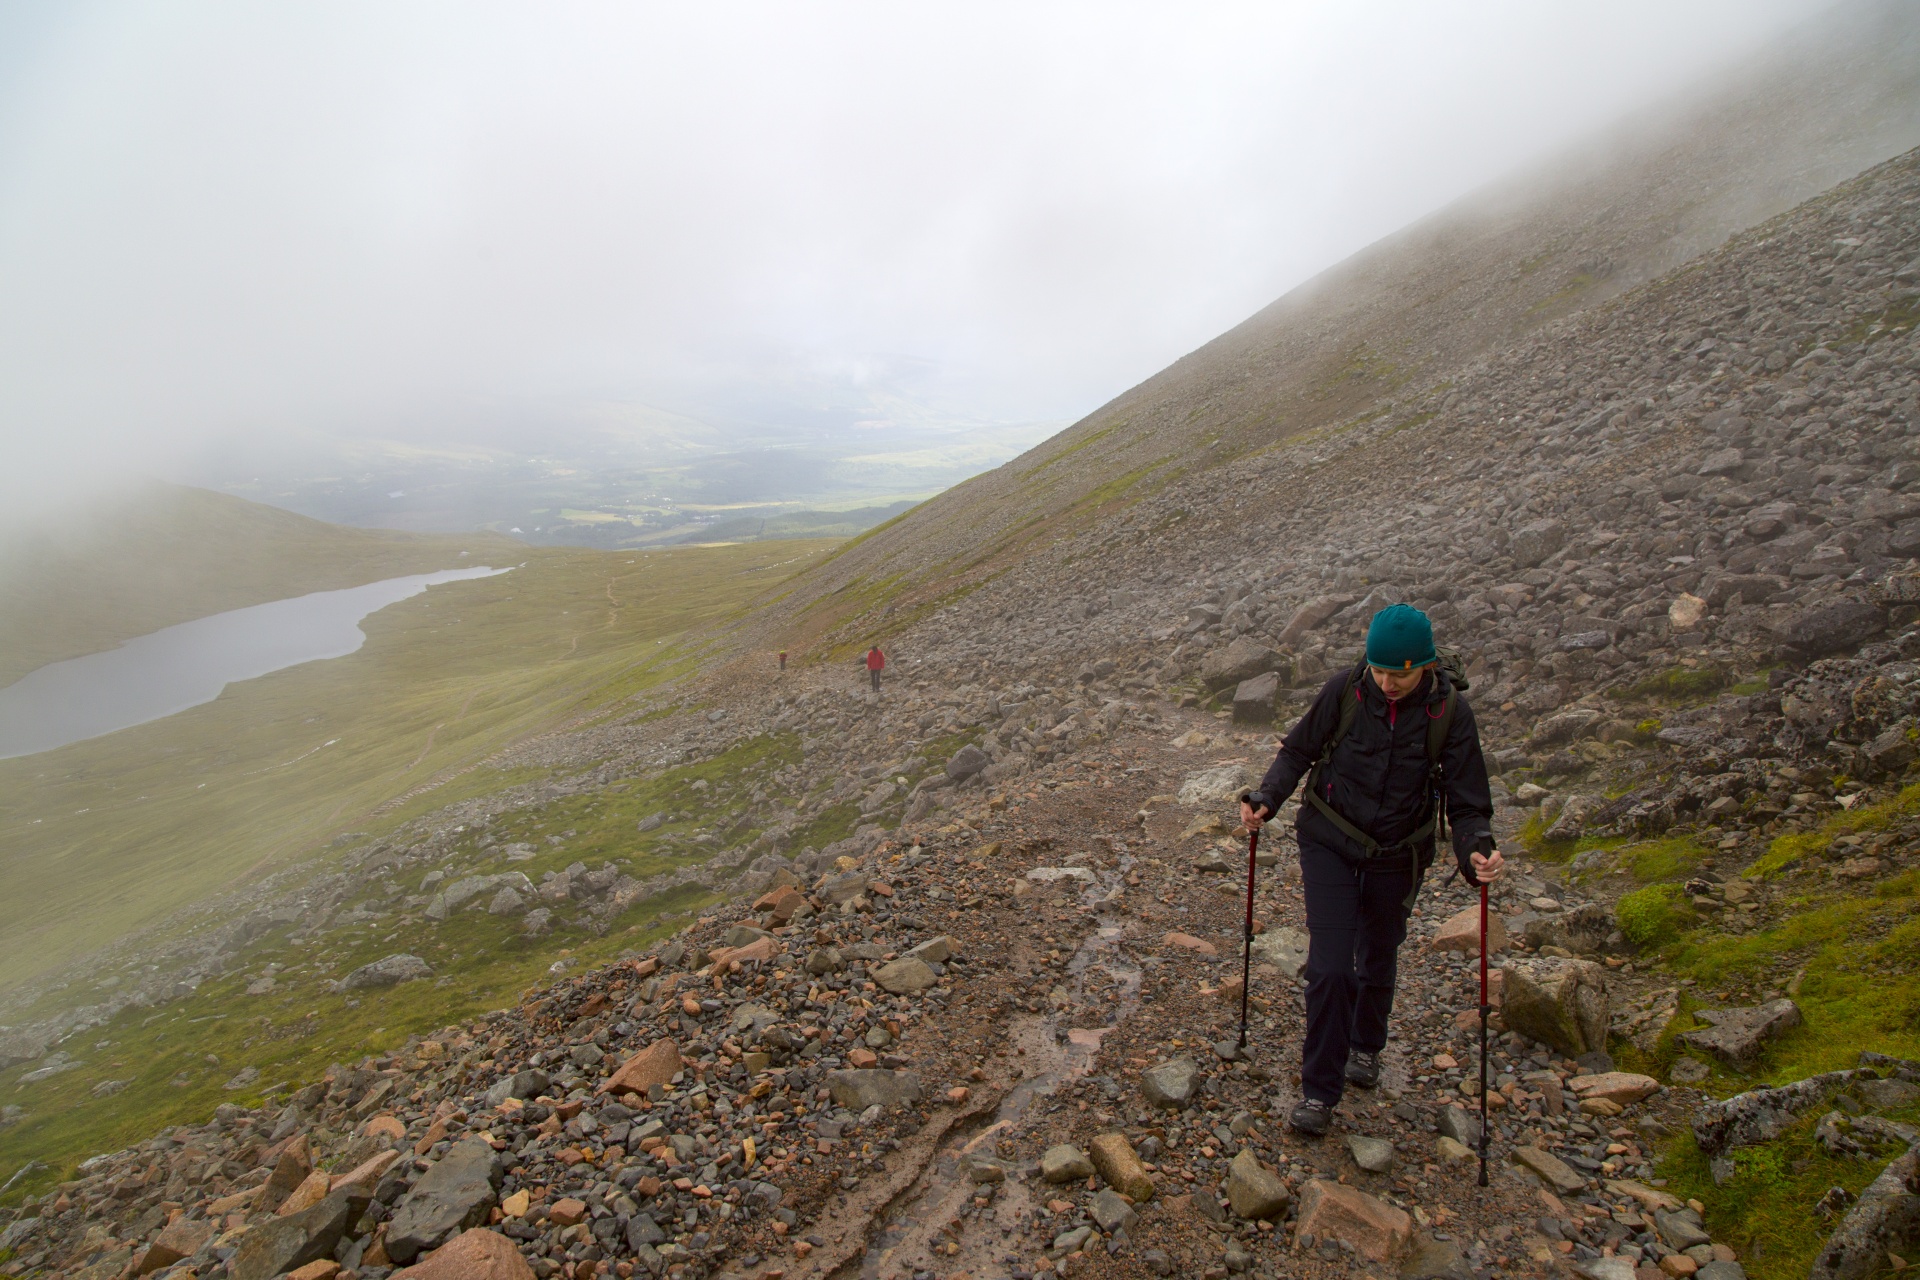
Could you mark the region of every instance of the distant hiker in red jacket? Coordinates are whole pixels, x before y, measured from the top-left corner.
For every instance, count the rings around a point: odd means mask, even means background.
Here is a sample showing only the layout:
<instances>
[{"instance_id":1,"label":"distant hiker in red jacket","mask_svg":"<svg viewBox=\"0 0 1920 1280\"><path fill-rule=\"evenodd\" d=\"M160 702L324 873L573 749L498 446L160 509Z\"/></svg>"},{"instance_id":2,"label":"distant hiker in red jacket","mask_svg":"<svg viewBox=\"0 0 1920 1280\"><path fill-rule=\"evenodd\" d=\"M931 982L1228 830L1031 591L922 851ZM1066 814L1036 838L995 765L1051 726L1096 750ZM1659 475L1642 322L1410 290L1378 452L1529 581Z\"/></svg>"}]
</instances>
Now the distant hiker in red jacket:
<instances>
[{"instance_id":1,"label":"distant hiker in red jacket","mask_svg":"<svg viewBox=\"0 0 1920 1280\"><path fill-rule=\"evenodd\" d=\"M887 663L882 651L875 645L868 650L865 662L871 681L872 692L878 693L880 689L881 673Z\"/></svg>"},{"instance_id":2,"label":"distant hiker in red jacket","mask_svg":"<svg viewBox=\"0 0 1920 1280\"><path fill-rule=\"evenodd\" d=\"M778 652L779 668L783 672L787 665L788 651L783 649Z\"/></svg>"}]
</instances>

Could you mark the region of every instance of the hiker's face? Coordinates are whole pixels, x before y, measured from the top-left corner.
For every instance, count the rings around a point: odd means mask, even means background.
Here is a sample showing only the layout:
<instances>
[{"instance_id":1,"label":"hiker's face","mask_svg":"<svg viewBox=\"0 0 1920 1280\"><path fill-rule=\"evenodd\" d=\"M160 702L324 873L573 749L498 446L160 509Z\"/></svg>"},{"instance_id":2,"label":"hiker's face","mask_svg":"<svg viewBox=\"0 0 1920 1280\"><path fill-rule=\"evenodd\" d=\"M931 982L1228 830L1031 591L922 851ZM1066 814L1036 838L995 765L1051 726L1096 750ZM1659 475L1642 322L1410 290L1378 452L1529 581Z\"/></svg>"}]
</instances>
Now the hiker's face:
<instances>
[{"instance_id":1,"label":"hiker's face","mask_svg":"<svg viewBox=\"0 0 1920 1280\"><path fill-rule=\"evenodd\" d=\"M1430 665L1400 671L1370 668L1371 676L1382 691L1389 699L1401 699L1415 691Z\"/></svg>"}]
</instances>

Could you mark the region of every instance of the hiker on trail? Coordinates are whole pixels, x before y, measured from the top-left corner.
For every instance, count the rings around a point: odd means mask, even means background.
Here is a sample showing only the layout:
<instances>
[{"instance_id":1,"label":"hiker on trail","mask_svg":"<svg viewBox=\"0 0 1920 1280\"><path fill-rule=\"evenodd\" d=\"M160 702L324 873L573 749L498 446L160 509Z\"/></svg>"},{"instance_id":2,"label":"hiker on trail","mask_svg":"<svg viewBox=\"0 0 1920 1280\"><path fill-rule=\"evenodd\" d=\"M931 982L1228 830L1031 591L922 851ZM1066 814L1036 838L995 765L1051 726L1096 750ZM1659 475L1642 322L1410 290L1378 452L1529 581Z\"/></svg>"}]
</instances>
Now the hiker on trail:
<instances>
[{"instance_id":1,"label":"hiker on trail","mask_svg":"<svg viewBox=\"0 0 1920 1280\"><path fill-rule=\"evenodd\" d=\"M871 680L871 689L876 694L880 691L881 673L886 664L886 659L877 645L870 648L866 656L865 664Z\"/></svg>"},{"instance_id":2,"label":"hiker on trail","mask_svg":"<svg viewBox=\"0 0 1920 1280\"><path fill-rule=\"evenodd\" d=\"M778 652L779 668L783 672L787 665L788 651L783 649Z\"/></svg>"},{"instance_id":3,"label":"hiker on trail","mask_svg":"<svg viewBox=\"0 0 1920 1280\"><path fill-rule=\"evenodd\" d=\"M1456 656L1436 651L1429 618L1417 609L1400 603L1379 611L1371 621L1363 660L1329 680L1287 737L1258 789L1242 798L1242 822L1250 832L1272 817L1305 777L1307 784L1296 825L1309 936L1301 1101L1288 1118L1295 1131L1324 1135L1347 1083L1369 1089L1378 1085L1396 979L1397 955L1419 887L1445 823L1451 823L1454 858L1468 885L1493 882L1504 864L1492 838L1489 782L1472 710L1456 688L1467 683Z\"/></svg>"}]
</instances>

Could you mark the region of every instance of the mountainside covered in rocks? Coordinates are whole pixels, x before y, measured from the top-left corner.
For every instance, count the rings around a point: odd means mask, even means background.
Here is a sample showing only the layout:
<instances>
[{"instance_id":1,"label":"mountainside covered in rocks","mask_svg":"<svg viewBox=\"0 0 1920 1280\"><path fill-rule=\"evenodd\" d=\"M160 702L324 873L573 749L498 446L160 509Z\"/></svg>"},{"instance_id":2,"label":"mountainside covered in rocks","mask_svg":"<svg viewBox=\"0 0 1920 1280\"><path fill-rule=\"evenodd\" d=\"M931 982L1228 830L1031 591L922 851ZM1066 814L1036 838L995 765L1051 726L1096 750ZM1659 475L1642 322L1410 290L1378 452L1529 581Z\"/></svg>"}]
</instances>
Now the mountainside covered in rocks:
<instances>
[{"instance_id":1,"label":"mountainside covered in rocks","mask_svg":"<svg viewBox=\"0 0 1920 1280\"><path fill-rule=\"evenodd\" d=\"M1772 50L1678 103L1623 124L1588 146L1451 206L1337 265L1011 463L957 486L861 540L790 596L782 622L844 649L1021 567L1060 537L1094 531L1144 497L1184 485L1189 492L1217 492L1237 470L1281 441L1334 432L1452 379L1459 368L1658 277L1742 231L1920 142L1920 27L1906 5L1867 3L1841 6Z\"/></svg>"},{"instance_id":2,"label":"mountainside covered in rocks","mask_svg":"<svg viewBox=\"0 0 1920 1280\"><path fill-rule=\"evenodd\" d=\"M1909 788L1920 710L1920 153L1903 154L1583 311L1486 341L1441 380L1397 383L1303 434L1281 428L1228 467L1121 494L1084 530L1032 548L975 589L922 610L876 578L847 587L838 617L888 621L894 664L878 697L838 652L804 595L713 641L706 670L612 720L531 741L494 763L518 782L371 836L344 832L337 865L240 889L219 929L112 957L142 996L19 1039L2 1123L29 1124L67 1057L102 1053L205 983L247 978L231 1009L290 984L353 999L371 1034L386 1002L433 988L446 945L539 947L553 929L605 934L633 904L674 894L685 909L610 965L555 967L525 998L302 1080L240 1081L236 1103L79 1166L28 1173L0 1240L19 1274L221 1276L665 1276L1404 1275L1416 1280L1574 1273L1593 1280L1856 1278L1910 1259L1920 1115L1920 792ZM1470 895L1436 871L1412 927L1382 1089L1349 1095L1327 1140L1289 1135L1305 936L1285 813L1262 841L1250 1052L1236 1047L1244 846L1231 831L1232 797L1262 770L1291 714L1355 656L1370 612L1402 598L1424 606L1466 660L1495 778L1496 826L1517 867L1498 890L1490 1190L1475 1191L1478 924ZM678 865L649 876L581 847L669 836ZM756 645L799 633L821 637L784 675ZM306 950L284 971L260 948L293 932Z\"/></svg>"}]
</instances>

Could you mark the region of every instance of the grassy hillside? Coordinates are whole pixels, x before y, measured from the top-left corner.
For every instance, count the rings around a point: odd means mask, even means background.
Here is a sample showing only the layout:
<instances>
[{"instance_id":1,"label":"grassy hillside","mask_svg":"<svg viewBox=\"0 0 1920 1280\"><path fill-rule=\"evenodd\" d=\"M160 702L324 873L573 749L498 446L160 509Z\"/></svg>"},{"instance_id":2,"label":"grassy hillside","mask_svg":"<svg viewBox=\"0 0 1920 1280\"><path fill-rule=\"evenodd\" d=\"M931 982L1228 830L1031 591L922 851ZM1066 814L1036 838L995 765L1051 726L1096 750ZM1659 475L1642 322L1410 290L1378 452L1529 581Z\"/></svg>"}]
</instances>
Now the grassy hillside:
<instances>
[{"instance_id":1,"label":"grassy hillside","mask_svg":"<svg viewBox=\"0 0 1920 1280\"><path fill-rule=\"evenodd\" d=\"M392 577L491 562L516 563L526 553L522 543L497 535L422 535L343 527L205 490L156 483L107 498L92 508L0 534L0 686L46 663L108 649L134 637L210 614L321 590L340 589Z\"/></svg>"},{"instance_id":2,"label":"grassy hillside","mask_svg":"<svg viewBox=\"0 0 1920 1280\"><path fill-rule=\"evenodd\" d=\"M476 767L508 743L563 724L648 686L676 669L675 639L733 616L817 553L819 543L781 543L640 553L522 549L523 567L500 577L443 585L369 617L367 645L349 657L295 667L231 687L216 701L155 722L51 752L0 762L0 879L10 890L0 904L0 985L41 974L134 928L160 921L247 873L314 850L343 828L393 822L464 792L512 781ZM428 787L457 774L455 785Z\"/></svg>"}]
</instances>

